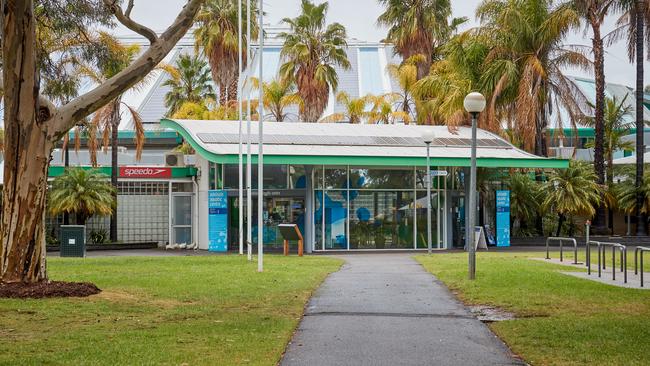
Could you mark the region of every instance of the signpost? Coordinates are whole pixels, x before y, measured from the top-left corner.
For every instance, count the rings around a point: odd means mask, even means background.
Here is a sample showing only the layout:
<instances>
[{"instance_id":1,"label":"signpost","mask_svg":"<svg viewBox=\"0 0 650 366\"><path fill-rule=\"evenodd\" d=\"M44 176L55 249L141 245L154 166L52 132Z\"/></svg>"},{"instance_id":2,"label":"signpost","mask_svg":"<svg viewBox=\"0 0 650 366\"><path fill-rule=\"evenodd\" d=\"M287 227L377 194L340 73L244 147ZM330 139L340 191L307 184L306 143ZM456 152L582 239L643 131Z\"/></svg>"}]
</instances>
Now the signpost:
<instances>
[{"instance_id":1,"label":"signpost","mask_svg":"<svg viewBox=\"0 0 650 366\"><path fill-rule=\"evenodd\" d=\"M208 195L208 250L215 252L226 252L228 248L228 220L227 192L223 190L209 190Z\"/></svg>"},{"instance_id":2,"label":"signpost","mask_svg":"<svg viewBox=\"0 0 650 366\"><path fill-rule=\"evenodd\" d=\"M496 243L498 247L506 247L510 246L510 190L496 190Z\"/></svg>"}]
</instances>

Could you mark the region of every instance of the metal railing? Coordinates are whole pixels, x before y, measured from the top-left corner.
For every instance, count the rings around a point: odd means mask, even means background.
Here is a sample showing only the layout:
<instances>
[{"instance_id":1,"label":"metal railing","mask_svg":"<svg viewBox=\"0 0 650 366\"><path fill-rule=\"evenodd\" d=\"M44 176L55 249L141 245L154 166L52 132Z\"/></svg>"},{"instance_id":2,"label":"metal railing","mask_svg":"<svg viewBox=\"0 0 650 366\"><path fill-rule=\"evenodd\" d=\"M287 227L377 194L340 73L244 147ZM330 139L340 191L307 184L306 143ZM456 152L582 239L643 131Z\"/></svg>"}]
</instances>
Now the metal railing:
<instances>
[{"instance_id":1,"label":"metal railing","mask_svg":"<svg viewBox=\"0 0 650 366\"><path fill-rule=\"evenodd\" d=\"M644 287L644 278L643 253L646 252L650 252L650 247L646 247L638 246L635 249L635 274L639 274L639 265L638 267L639 262L638 260L640 255L640 287Z\"/></svg>"},{"instance_id":2,"label":"metal railing","mask_svg":"<svg viewBox=\"0 0 650 366\"><path fill-rule=\"evenodd\" d=\"M571 242L574 247L574 264L578 264L577 259L578 248L576 239L572 238L560 237L548 237L546 241L546 259L550 259L549 252L549 244L552 242L559 242L560 254L560 261L563 262L563 242Z\"/></svg>"},{"instance_id":3,"label":"metal railing","mask_svg":"<svg viewBox=\"0 0 650 366\"><path fill-rule=\"evenodd\" d=\"M598 277L602 277L602 269L606 269L606 247L612 247L612 280L615 281L616 267L616 251L620 251L620 270L624 275L624 283L627 283L627 247L619 243L590 241L586 245L586 263L588 270L588 274L591 274L591 267L590 248L593 244L597 245L598 253Z\"/></svg>"}]
</instances>

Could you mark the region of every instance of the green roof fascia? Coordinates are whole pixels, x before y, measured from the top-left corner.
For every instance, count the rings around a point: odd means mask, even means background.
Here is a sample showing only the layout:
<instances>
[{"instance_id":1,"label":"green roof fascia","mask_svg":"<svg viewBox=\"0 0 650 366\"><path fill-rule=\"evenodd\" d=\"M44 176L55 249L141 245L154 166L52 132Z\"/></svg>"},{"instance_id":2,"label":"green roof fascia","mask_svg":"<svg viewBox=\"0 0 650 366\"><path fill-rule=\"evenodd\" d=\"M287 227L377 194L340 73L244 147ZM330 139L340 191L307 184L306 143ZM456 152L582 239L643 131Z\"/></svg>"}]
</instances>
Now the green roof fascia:
<instances>
[{"instance_id":1,"label":"green roof fascia","mask_svg":"<svg viewBox=\"0 0 650 366\"><path fill-rule=\"evenodd\" d=\"M144 131L145 139L175 139L179 143L181 143L181 138L177 132L167 130L169 131ZM118 139L131 139L135 138L135 131L127 130L118 131ZM70 139L74 139L75 133L74 129L69 131L69 135ZM81 138L84 138L83 134Z\"/></svg>"},{"instance_id":2,"label":"green roof fascia","mask_svg":"<svg viewBox=\"0 0 650 366\"><path fill-rule=\"evenodd\" d=\"M317 165L352 165L375 166L426 166L426 157L365 156L310 156L288 155L269 155L264 157L264 164L294 164ZM531 158L525 159L503 158L477 158L477 167L500 168L569 168L569 159ZM164 119L160 121L163 127L175 129L190 144L197 153L207 160L216 163L234 164L239 162L239 155L219 155L207 150L197 143L187 131L178 123L169 119ZM470 166L470 158L453 158L431 157L430 162L431 166L456 166L463 167ZM252 156L252 162L257 164L257 156Z\"/></svg>"},{"instance_id":3,"label":"green roof fascia","mask_svg":"<svg viewBox=\"0 0 650 366\"><path fill-rule=\"evenodd\" d=\"M197 168L192 166L188 166L186 167L171 167L171 174L172 178L180 178L196 176L197 174ZM48 177L57 177L63 174L66 168L67 167L61 166L49 166ZM106 166L101 166L103 167L93 168L104 174L110 176L113 168ZM87 170L94 169L89 166L83 166L80 168Z\"/></svg>"}]
</instances>

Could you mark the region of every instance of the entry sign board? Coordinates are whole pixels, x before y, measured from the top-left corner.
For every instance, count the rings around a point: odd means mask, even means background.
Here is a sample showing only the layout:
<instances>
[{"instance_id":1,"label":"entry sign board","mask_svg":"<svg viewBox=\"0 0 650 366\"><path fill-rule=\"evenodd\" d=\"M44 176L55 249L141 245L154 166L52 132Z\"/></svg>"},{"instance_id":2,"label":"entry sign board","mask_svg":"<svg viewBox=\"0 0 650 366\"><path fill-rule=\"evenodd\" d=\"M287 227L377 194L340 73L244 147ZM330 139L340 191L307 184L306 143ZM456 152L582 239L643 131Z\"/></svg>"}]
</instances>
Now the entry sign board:
<instances>
[{"instance_id":1,"label":"entry sign board","mask_svg":"<svg viewBox=\"0 0 650 366\"><path fill-rule=\"evenodd\" d=\"M510 246L510 191L506 190L496 190L496 239L498 247L505 247Z\"/></svg>"},{"instance_id":2,"label":"entry sign board","mask_svg":"<svg viewBox=\"0 0 650 366\"><path fill-rule=\"evenodd\" d=\"M437 176L442 176L444 177L448 175L448 172L444 170L432 170L431 169L430 174L432 177Z\"/></svg>"},{"instance_id":3,"label":"entry sign board","mask_svg":"<svg viewBox=\"0 0 650 366\"><path fill-rule=\"evenodd\" d=\"M228 248L228 243L227 239L228 235L228 217L227 192L223 190L208 190L208 250L215 252L226 252Z\"/></svg>"}]
</instances>

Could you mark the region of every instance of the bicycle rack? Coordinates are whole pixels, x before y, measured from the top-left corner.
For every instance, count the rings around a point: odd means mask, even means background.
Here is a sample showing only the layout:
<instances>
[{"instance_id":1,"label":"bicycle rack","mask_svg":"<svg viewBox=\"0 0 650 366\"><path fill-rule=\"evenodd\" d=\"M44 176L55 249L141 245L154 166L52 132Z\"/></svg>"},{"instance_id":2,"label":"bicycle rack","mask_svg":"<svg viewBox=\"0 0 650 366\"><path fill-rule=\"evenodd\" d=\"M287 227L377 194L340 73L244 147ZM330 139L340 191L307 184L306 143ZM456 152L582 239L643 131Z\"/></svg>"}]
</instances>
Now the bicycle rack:
<instances>
[{"instance_id":1,"label":"bicycle rack","mask_svg":"<svg viewBox=\"0 0 650 366\"><path fill-rule=\"evenodd\" d=\"M635 250L635 274L639 274L639 265L638 267L639 262L638 259L640 253L640 287L644 287L644 278L643 257L643 253L646 252L650 252L650 247L644 247L638 246Z\"/></svg>"},{"instance_id":2,"label":"bicycle rack","mask_svg":"<svg viewBox=\"0 0 650 366\"><path fill-rule=\"evenodd\" d=\"M612 280L615 280L616 267L615 263L616 257L616 250L620 251L620 256L621 260L620 269L624 276L624 283L627 283L627 247L619 243L603 242L592 241L587 243L587 258L588 274L591 274L590 267L590 244L596 244L598 251L598 277L602 277L601 276L602 269L606 269L605 258L606 253L605 252L607 246L612 247ZM602 256L602 262L600 261Z\"/></svg>"},{"instance_id":3,"label":"bicycle rack","mask_svg":"<svg viewBox=\"0 0 650 366\"><path fill-rule=\"evenodd\" d=\"M560 254L560 261L563 262L563 242L569 242L573 243L574 249L574 264L578 264L577 259L578 248L576 239L572 238L560 237L548 237L546 241L546 259L550 259L549 252L549 244L552 242L559 242Z\"/></svg>"},{"instance_id":4,"label":"bicycle rack","mask_svg":"<svg viewBox=\"0 0 650 366\"><path fill-rule=\"evenodd\" d=\"M598 248L599 254L600 256L600 247L599 242L595 241L588 241L590 240L586 241L586 245L585 260L588 271L588 275L591 275L591 245L596 245Z\"/></svg>"}]
</instances>

